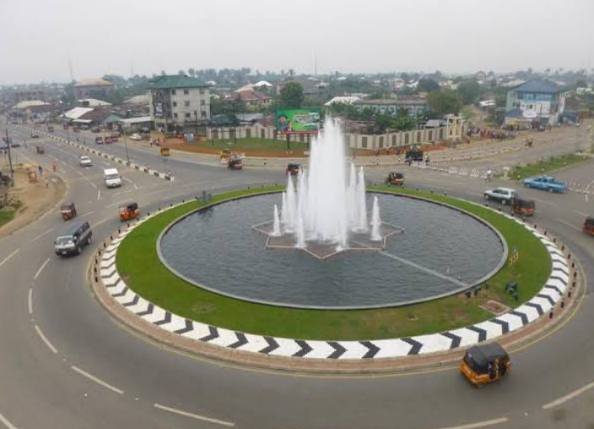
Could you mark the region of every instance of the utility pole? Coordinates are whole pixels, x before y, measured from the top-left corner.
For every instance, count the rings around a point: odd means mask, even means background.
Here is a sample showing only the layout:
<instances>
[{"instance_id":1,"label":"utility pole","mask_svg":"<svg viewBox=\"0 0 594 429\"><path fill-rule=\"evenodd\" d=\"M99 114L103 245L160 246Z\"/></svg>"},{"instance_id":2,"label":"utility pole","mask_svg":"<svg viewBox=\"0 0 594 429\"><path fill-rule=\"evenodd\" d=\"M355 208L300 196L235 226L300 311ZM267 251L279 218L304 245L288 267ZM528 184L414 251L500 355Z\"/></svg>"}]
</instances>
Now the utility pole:
<instances>
[{"instance_id":1,"label":"utility pole","mask_svg":"<svg viewBox=\"0 0 594 429\"><path fill-rule=\"evenodd\" d=\"M14 186L14 172L11 155L11 143L8 134L8 130L6 127L5 131L6 139L7 150L9 162L9 168L11 180L11 186Z\"/></svg>"}]
</instances>

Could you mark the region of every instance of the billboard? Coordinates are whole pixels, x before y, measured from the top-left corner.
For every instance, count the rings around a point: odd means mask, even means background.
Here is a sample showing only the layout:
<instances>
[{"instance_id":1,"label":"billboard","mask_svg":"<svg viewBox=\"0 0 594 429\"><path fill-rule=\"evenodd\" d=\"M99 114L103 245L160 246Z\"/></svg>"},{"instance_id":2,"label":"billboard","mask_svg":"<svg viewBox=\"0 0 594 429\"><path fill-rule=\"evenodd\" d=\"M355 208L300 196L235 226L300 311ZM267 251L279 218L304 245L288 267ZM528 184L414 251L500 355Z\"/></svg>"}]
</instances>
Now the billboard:
<instances>
[{"instance_id":1,"label":"billboard","mask_svg":"<svg viewBox=\"0 0 594 429\"><path fill-rule=\"evenodd\" d=\"M276 111L275 120L275 125L278 132L289 134L294 133L317 133L320 127L320 109L284 109Z\"/></svg>"}]
</instances>

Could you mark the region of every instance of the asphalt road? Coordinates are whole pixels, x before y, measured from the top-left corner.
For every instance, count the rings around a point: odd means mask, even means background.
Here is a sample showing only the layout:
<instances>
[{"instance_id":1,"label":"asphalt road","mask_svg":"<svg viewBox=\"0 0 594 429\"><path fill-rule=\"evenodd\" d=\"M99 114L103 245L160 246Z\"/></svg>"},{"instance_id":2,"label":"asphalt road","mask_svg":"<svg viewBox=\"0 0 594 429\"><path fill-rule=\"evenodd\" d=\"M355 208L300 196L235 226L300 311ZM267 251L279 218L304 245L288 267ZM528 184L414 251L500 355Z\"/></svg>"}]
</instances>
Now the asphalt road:
<instances>
[{"instance_id":1,"label":"asphalt road","mask_svg":"<svg viewBox=\"0 0 594 429\"><path fill-rule=\"evenodd\" d=\"M589 292L577 313L561 330L512 356L514 372L500 383L476 391L452 368L416 374L367 377L315 377L243 369L187 356L154 344L121 327L96 303L84 278L92 251L89 247L77 258L57 258L51 249L54 236L66 226L55 209L18 232L0 241L0 428L18 429L41 428L210 428L223 427L254 428L442 428L446 427L585 428L594 426L593 399L594 364L593 307ZM97 242L118 227L117 204L128 199L137 200L145 210L207 190L216 191L250 185L285 181L283 172L249 169L239 172L170 159L166 166L176 177L174 184L118 165L125 180L123 188L107 190L102 183L102 169L111 163L92 156L95 166L85 169L78 166L79 152L70 146L45 139L46 155L36 155L26 130L9 129L16 140L27 140L27 147L15 149L16 158L44 165L47 170L55 160L60 175L69 183L67 198L76 202L80 218L90 221ZM593 279L594 241L578 231L586 213L594 214L593 202L581 194L554 195L532 190L521 190L522 194L535 198L538 210L534 220L562 238L581 259L589 279ZM479 201L487 184L478 179L456 177L411 168L406 172L408 184L437 189L462 197ZM561 173L567 180L594 181L594 162ZM160 156L129 146L129 153L135 160L159 169ZM370 170L367 175L371 181L382 181L386 171ZM125 158L124 148L116 144L101 148ZM589 280L588 293L594 286Z\"/></svg>"}]
</instances>

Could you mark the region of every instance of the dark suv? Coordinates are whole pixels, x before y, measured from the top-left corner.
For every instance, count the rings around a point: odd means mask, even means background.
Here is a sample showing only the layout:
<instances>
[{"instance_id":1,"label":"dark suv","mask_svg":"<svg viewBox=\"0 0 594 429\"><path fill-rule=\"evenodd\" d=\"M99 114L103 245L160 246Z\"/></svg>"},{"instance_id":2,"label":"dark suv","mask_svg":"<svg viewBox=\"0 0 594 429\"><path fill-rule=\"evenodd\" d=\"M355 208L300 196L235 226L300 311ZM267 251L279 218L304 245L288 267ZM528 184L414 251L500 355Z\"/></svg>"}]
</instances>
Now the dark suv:
<instances>
[{"instance_id":1,"label":"dark suv","mask_svg":"<svg viewBox=\"0 0 594 429\"><path fill-rule=\"evenodd\" d=\"M57 237L54 243L55 253L60 256L75 254L80 254L83 247L90 243L92 235L92 231L88 222L83 222L73 226L64 234Z\"/></svg>"}]
</instances>

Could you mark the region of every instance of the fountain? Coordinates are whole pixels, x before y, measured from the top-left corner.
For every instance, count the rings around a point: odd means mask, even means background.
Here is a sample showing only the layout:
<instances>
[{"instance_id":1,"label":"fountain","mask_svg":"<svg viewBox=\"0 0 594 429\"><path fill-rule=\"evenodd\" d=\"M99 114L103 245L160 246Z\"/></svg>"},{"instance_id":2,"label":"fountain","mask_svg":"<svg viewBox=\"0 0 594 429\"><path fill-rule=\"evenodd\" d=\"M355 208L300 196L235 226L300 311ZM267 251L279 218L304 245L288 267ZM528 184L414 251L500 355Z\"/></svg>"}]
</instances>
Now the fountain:
<instances>
[{"instance_id":1,"label":"fountain","mask_svg":"<svg viewBox=\"0 0 594 429\"><path fill-rule=\"evenodd\" d=\"M257 225L254 228L268 235L267 247L292 248L303 249L322 259L342 251L351 249L370 250L381 250L385 245L384 238L402 230L382 223L379 217L379 204L376 196L370 225L367 210L365 176L363 166L357 170L352 162L347 169L345 151L345 144L340 127L331 119L327 119L319 137L312 141L308 170L299 170L296 180L288 174L286 191L282 194L281 211L280 216L275 204L272 226L268 223Z\"/></svg>"}]
</instances>

